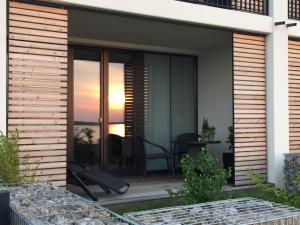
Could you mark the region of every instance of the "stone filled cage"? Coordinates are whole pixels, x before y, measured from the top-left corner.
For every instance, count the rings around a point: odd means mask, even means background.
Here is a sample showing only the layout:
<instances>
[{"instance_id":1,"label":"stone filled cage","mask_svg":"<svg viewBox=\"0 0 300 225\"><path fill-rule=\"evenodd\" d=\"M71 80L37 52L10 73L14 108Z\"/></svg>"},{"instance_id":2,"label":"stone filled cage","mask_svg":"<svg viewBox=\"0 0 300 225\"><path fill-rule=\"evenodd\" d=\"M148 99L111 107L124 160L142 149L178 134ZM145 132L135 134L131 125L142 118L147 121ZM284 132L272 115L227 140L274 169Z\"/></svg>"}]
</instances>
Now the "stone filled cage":
<instances>
[{"instance_id":1,"label":"stone filled cage","mask_svg":"<svg viewBox=\"0 0 300 225\"><path fill-rule=\"evenodd\" d=\"M92 202L48 183L34 183L36 184L8 185L1 185L0 190L6 190L10 192L10 225L60 225L83 225L87 224L96 225L130 225L134 224L128 220L99 205L99 202Z\"/></svg>"},{"instance_id":2,"label":"stone filled cage","mask_svg":"<svg viewBox=\"0 0 300 225\"><path fill-rule=\"evenodd\" d=\"M300 195L300 185L295 183L294 181L296 177L297 173L300 173L300 153L287 153L289 154L285 154L285 164L284 169L285 185L285 189L288 191L295 191L299 193Z\"/></svg>"},{"instance_id":3,"label":"stone filled cage","mask_svg":"<svg viewBox=\"0 0 300 225\"><path fill-rule=\"evenodd\" d=\"M300 225L300 210L279 204L274 203L253 198L242 198L240 199L235 199L211 202L186 206L172 207L162 209L142 211L143 212L136 212L125 214L124 216L138 224L143 225L157 224L162 225L182 225L180 224L191 225L201 224L210 225L218 225L222 224L231 225L276 225L280 224L289 225Z\"/></svg>"}]
</instances>

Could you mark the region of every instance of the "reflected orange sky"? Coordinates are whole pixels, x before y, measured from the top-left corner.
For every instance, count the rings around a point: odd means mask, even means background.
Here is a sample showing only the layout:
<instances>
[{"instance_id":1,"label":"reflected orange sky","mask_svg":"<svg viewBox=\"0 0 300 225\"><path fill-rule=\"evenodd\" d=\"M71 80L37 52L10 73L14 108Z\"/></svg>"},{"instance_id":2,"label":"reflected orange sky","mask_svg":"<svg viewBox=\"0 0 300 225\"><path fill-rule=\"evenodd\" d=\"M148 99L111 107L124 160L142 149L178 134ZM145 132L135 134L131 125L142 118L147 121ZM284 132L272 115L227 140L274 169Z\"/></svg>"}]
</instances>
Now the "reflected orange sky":
<instances>
[{"instance_id":1,"label":"reflected orange sky","mask_svg":"<svg viewBox=\"0 0 300 225\"><path fill-rule=\"evenodd\" d=\"M100 99L99 75L100 69L100 63L91 61L79 60L74 60L74 120L77 121L94 122L98 122L99 117ZM114 123L123 123L124 121L125 93L124 88L124 65L117 63L109 63L109 97L108 95L109 102L109 122Z\"/></svg>"}]
</instances>

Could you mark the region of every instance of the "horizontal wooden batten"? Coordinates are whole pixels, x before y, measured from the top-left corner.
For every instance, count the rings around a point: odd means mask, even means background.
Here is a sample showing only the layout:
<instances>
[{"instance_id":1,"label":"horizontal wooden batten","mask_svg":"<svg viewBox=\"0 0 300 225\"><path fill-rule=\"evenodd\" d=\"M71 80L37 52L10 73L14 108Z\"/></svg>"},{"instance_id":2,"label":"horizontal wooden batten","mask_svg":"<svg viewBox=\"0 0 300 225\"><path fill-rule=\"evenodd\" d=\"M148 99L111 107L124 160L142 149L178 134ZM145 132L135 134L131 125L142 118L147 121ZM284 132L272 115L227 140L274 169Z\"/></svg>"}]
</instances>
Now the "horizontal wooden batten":
<instances>
[{"instance_id":1,"label":"horizontal wooden batten","mask_svg":"<svg viewBox=\"0 0 300 225\"><path fill-rule=\"evenodd\" d=\"M263 174L266 174L267 165L266 136L266 87L265 64L265 38L261 36L249 34L233 33L233 73L234 107L234 141L235 169L234 167L235 181L235 185L249 185L251 182L248 173L259 171Z\"/></svg>"},{"instance_id":2,"label":"horizontal wooden batten","mask_svg":"<svg viewBox=\"0 0 300 225\"><path fill-rule=\"evenodd\" d=\"M30 41L35 42L40 42L44 43L57 44L66 45L67 43L67 39L57 38L41 36L33 35L24 34L16 33L9 33L9 38L12 40Z\"/></svg>"},{"instance_id":3,"label":"horizontal wooden batten","mask_svg":"<svg viewBox=\"0 0 300 225\"><path fill-rule=\"evenodd\" d=\"M16 8L12 5L10 5L9 9L9 13L13 14L30 16L35 17L50 19L53 19L61 21L67 21L68 17L65 13L65 15L57 14L52 12L38 11L34 9L22 8Z\"/></svg>"},{"instance_id":4,"label":"horizontal wooden batten","mask_svg":"<svg viewBox=\"0 0 300 225\"><path fill-rule=\"evenodd\" d=\"M17 129L19 132L19 143L20 157L30 163L28 166L20 165L21 170L36 169L39 181L50 181L60 185L66 185L67 111L67 77L68 25L68 11L61 8L9 1L9 28L8 42L9 46L8 89L8 130L13 132Z\"/></svg>"},{"instance_id":5,"label":"horizontal wooden batten","mask_svg":"<svg viewBox=\"0 0 300 225\"><path fill-rule=\"evenodd\" d=\"M293 152L300 152L300 95L300 40L289 40L289 78L288 76L289 82L289 137L290 135L289 142L289 150Z\"/></svg>"}]
</instances>

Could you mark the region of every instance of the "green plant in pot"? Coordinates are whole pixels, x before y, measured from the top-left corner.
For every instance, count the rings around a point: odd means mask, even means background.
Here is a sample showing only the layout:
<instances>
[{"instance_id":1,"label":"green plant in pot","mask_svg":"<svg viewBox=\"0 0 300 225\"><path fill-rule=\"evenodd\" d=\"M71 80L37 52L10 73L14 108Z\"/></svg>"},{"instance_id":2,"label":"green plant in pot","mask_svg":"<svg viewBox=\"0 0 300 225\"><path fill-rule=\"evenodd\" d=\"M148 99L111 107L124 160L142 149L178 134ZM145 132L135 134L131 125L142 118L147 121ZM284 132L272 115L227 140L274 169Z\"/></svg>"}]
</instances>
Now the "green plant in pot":
<instances>
[{"instance_id":1,"label":"green plant in pot","mask_svg":"<svg viewBox=\"0 0 300 225\"><path fill-rule=\"evenodd\" d=\"M216 128L214 126L210 126L207 118L205 118L203 119L201 135L202 136L202 140L207 141L213 141L214 139L215 134L216 132Z\"/></svg>"},{"instance_id":2,"label":"green plant in pot","mask_svg":"<svg viewBox=\"0 0 300 225\"><path fill-rule=\"evenodd\" d=\"M206 118L203 119L202 128L201 135L203 140L206 141L208 140L209 132L209 126L208 119Z\"/></svg>"},{"instance_id":3,"label":"green plant in pot","mask_svg":"<svg viewBox=\"0 0 300 225\"><path fill-rule=\"evenodd\" d=\"M210 126L212 127L209 127L209 131L208 138L209 141L213 141L214 139L215 134L216 132L216 128L214 126Z\"/></svg>"}]
</instances>

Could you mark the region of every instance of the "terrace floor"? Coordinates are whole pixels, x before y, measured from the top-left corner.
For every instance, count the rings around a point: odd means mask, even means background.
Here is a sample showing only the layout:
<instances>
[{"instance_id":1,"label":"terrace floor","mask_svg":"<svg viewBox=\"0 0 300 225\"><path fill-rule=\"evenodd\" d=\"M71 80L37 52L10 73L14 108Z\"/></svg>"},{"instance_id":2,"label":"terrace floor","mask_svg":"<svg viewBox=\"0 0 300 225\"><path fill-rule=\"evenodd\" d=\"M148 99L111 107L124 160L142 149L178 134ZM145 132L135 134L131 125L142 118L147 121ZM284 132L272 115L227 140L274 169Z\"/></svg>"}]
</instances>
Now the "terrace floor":
<instances>
[{"instance_id":1,"label":"terrace floor","mask_svg":"<svg viewBox=\"0 0 300 225\"><path fill-rule=\"evenodd\" d=\"M179 176L177 176L174 182L166 175L147 175L143 183L140 178L136 177L122 178L130 183L130 187L127 193L123 195L118 195L114 193L109 194L105 194L97 185L93 185L89 186L89 187L98 198L101 205L111 205L134 202L153 200L161 199L165 198L169 198L169 196L165 189L170 189L175 190L183 186L183 179ZM72 192L82 196L87 197L86 193L78 186L72 184L68 184L67 189ZM248 187L236 187L228 185L224 189L229 191L234 190L239 190Z\"/></svg>"}]
</instances>

